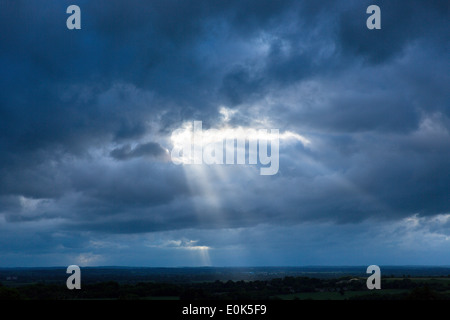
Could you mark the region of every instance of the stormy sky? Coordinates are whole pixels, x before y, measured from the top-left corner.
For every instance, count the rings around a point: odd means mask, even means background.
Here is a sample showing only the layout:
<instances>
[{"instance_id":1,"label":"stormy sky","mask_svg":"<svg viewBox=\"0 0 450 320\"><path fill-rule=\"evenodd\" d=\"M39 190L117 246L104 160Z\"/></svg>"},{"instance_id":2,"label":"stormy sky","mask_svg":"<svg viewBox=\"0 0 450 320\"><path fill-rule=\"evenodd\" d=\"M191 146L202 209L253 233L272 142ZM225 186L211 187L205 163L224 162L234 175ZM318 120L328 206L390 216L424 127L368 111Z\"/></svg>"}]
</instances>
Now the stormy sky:
<instances>
[{"instance_id":1,"label":"stormy sky","mask_svg":"<svg viewBox=\"0 0 450 320\"><path fill-rule=\"evenodd\" d=\"M377 264L450 265L450 34L448 1L282 1L278 0L228 1L117 0L87 1L37 1L1 0L0 13L0 267L81 265L174 266L364 265ZM263 176L256 165L176 165L170 160L174 131L194 121L202 121L204 128L278 129L283 136L296 136L302 139L280 138L278 174ZM66 29L67 7L73 3L81 7L81 30ZM368 30L366 8L373 3L381 8L381 30Z\"/></svg>"}]
</instances>

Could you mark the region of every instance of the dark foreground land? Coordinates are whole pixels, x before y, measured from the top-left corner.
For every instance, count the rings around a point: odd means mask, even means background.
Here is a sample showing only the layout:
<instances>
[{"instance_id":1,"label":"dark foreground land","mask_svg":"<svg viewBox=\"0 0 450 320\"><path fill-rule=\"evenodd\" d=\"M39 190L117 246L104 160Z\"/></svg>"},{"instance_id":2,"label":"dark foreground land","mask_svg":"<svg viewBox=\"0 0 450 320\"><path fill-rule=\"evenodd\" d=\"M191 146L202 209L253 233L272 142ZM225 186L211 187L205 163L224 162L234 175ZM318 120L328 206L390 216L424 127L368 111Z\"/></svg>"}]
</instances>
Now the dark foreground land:
<instances>
[{"instance_id":1,"label":"dark foreground land","mask_svg":"<svg viewBox=\"0 0 450 320\"><path fill-rule=\"evenodd\" d=\"M10 299L51 300L84 299L185 300L328 300L450 300L450 267L382 267L381 290L368 290L366 286L367 275L365 267L269 267L247 268L137 268L101 267L81 269L81 290L67 290L66 283L67 275L65 268L20 268L0 269L0 300Z\"/></svg>"}]
</instances>

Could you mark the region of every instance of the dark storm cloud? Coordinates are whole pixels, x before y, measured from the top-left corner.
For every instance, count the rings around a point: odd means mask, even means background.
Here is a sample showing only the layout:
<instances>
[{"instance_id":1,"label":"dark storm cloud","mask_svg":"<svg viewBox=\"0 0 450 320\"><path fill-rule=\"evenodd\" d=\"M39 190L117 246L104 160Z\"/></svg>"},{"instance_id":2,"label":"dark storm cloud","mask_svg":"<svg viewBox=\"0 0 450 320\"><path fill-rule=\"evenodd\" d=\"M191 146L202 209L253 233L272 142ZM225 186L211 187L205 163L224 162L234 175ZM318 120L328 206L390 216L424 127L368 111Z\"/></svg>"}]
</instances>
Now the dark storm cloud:
<instances>
[{"instance_id":1,"label":"dark storm cloud","mask_svg":"<svg viewBox=\"0 0 450 320\"><path fill-rule=\"evenodd\" d=\"M158 143L152 142L141 144L133 148L128 144L122 147L114 149L109 153L112 157L118 160L124 160L133 158L138 157L150 156L155 157L160 157L167 154L167 151L163 148Z\"/></svg>"},{"instance_id":2,"label":"dark storm cloud","mask_svg":"<svg viewBox=\"0 0 450 320\"><path fill-rule=\"evenodd\" d=\"M436 43L442 43L442 37L448 34L448 27L449 5L443 1L428 1L425 3L419 0L406 3L403 1L388 1L381 0L377 1L352 1L354 5L348 8L340 17L339 40L342 46L344 52L357 55L362 56L372 63L381 63L402 53L403 49L418 39L426 39L423 45L428 46L432 46ZM382 28L377 32L372 32L359 26L365 26L366 16L357 13L364 11L371 4L375 4L382 8Z\"/></svg>"},{"instance_id":3,"label":"dark storm cloud","mask_svg":"<svg viewBox=\"0 0 450 320\"><path fill-rule=\"evenodd\" d=\"M185 179L180 169L175 170L170 166L163 164L154 164L138 159L136 162L128 161L118 167L114 165L108 166L100 163L88 164L82 164L77 168L73 168L70 174L73 190L83 193L87 196L87 204L96 207L96 202L98 205L98 211L103 213L102 207L106 208L106 212L120 211L125 212L132 207L150 206L150 207L167 202L184 193L188 192ZM95 213L95 208L93 213L90 209L90 214Z\"/></svg>"},{"instance_id":4,"label":"dark storm cloud","mask_svg":"<svg viewBox=\"0 0 450 320\"><path fill-rule=\"evenodd\" d=\"M356 222L372 217L399 219L416 213L429 216L448 212L449 158L449 109L448 6L447 1L375 1L382 8L382 30L369 31L365 26L367 1L155 1L117 1L77 1L82 10L82 30L70 31L65 28L67 1L2 1L0 13L0 86L0 214L10 224L64 220L61 224L63 230L121 233L133 233L190 228L250 227L260 223L295 224L310 220L321 221ZM269 119L273 127L304 134L313 141L309 148L300 144L282 145L279 174L269 179L257 176L251 167L247 175L234 168L228 168L229 182L208 169L207 184L201 185L202 176L187 176L182 167L164 161L170 133L184 121L201 120L213 127L221 122L218 110L223 105L236 111L230 123L251 125L261 119Z\"/></svg>"}]
</instances>

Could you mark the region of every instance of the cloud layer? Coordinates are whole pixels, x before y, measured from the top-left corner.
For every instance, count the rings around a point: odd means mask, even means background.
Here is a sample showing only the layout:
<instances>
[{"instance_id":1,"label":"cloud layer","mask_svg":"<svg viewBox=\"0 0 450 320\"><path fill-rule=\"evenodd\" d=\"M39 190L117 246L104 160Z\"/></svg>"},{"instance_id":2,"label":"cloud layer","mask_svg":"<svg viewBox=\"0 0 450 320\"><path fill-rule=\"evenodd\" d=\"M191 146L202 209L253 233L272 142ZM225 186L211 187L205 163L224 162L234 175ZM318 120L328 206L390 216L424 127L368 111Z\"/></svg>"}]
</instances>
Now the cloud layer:
<instances>
[{"instance_id":1,"label":"cloud layer","mask_svg":"<svg viewBox=\"0 0 450 320\"><path fill-rule=\"evenodd\" d=\"M385 247L387 258L383 263L426 263L426 258L412 259L400 242L416 235L434 254L433 263L440 264L439 255L447 253L449 228L446 218L450 211L450 127L448 2L444 1L375 1L382 9L382 30L368 30L365 26L369 1L240 1L113 1L77 1L82 11L82 29L69 31L65 26L67 1L2 1L0 13L0 87L0 194L1 266L28 264L30 255L41 265L65 264L73 256L88 264L117 264L120 260L112 248L136 246L136 253L129 255L129 264L168 265L225 264L232 250L253 252L250 256L235 259L235 264L364 264L371 257L351 259L362 247L346 248L349 233L362 241L374 238L369 225L374 222L388 239L372 249L376 258ZM260 176L256 166L182 166L170 162L171 133L184 123L201 120L206 128L239 127L277 129L302 135L311 142L282 141L280 145L280 168L276 176ZM336 245L335 254L326 259L313 252L329 245L318 239L324 234ZM263 252L253 251L262 241L268 252L280 252L269 261ZM161 256L160 261L139 258L146 249ZM409 219L420 222L422 232L408 228ZM403 229L400 236L387 232L391 224ZM294 249L296 240L305 243L303 250ZM134 245L149 238L149 245ZM297 232L310 236L296 237ZM402 251L405 259L396 258Z\"/></svg>"}]
</instances>

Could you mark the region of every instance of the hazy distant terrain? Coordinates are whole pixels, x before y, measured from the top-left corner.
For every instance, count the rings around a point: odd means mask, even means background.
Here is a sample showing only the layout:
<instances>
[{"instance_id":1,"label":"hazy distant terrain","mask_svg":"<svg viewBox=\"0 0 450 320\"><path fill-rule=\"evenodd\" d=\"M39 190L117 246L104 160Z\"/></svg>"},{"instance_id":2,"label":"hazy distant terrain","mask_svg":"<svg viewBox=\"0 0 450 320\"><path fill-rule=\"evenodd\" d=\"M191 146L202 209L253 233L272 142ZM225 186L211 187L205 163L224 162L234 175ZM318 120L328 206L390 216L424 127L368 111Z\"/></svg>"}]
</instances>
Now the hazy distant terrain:
<instances>
[{"instance_id":1,"label":"hazy distant terrain","mask_svg":"<svg viewBox=\"0 0 450 320\"><path fill-rule=\"evenodd\" d=\"M421 299L446 300L450 299L450 267L382 267L382 290L368 290L366 286L366 267L265 267L243 268L218 267L180 268L150 268L94 267L81 269L82 290L68 290L65 283L68 276L64 267L46 268L18 268L0 269L0 300L9 299L54 300L81 299L184 300L264 300L272 299L293 300L328 300L379 299L386 300Z\"/></svg>"}]
</instances>

